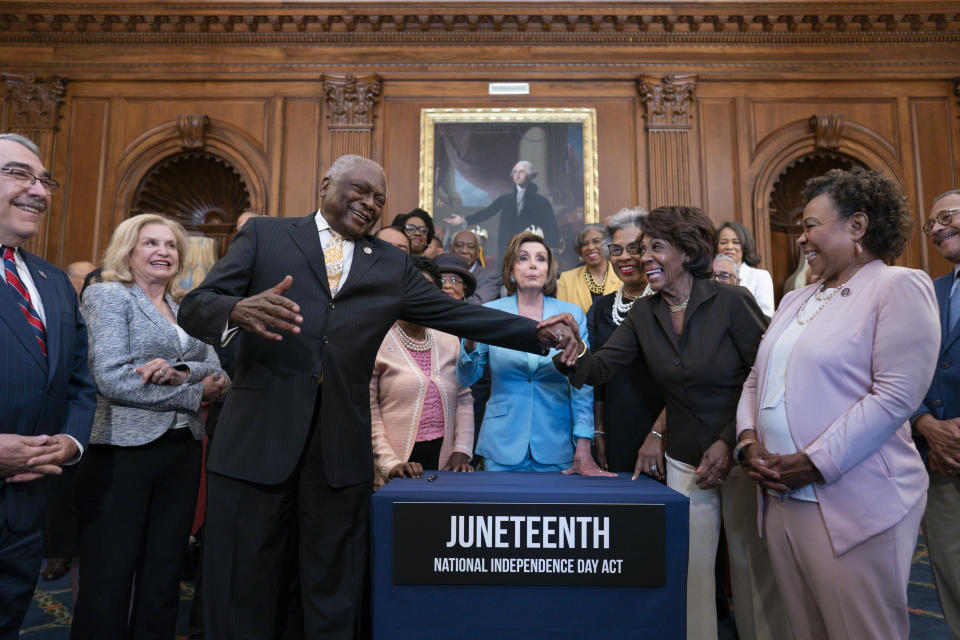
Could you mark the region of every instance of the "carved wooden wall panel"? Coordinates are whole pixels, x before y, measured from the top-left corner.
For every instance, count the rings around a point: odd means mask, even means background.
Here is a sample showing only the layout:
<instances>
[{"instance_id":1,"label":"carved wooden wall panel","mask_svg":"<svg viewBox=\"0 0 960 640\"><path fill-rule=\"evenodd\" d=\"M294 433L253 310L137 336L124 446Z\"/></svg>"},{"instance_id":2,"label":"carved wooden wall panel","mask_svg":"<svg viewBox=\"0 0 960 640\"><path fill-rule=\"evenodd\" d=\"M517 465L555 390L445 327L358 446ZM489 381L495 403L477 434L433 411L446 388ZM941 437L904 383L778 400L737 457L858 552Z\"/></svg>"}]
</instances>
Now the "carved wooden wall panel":
<instances>
[{"instance_id":1,"label":"carved wooden wall panel","mask_svg":"<svg viewBox=\"0 0 960 640\"><path fill-rule=\"evenodd\" d=\"M737 188L738 168L737 139L737 113L735 100L731 98L708 98L699 101L700 120L699 125L700 163L702 175L703 210L718 223L739 218L741 204L740 192Z\"/></svg>"},{"instance_id":2,"label":"carved wooden wall panel","mask_svg":"<svg viewBox=\"0 0 960 640\"><path fill-rule=\"evenodd\" d=\"M321 130L322 126L323 108L322 98L319 94L316 98L293 98L284 100L282 135L283 145L282 164L279 168L281 197L278 209L282 215L289 216L305 215L317 207L320 176L325 168L319 150L323 138Z\"/></svg>"},{"instance_id":3,"label":"carved wooden wall panel","mask_svg":"<svg viewBox=\"0 0 960 640\"><path fill-rule=\"evenodd\" d=\"M912 151L915 158L928 160L917 166L916 191L911 200L917 203L918 225L929 217L933 198L941 193L960 186L957 181L957 158L956 137L944 134L957 126L957 118L951 116L949 99L915 99L910 101L910 128L913 141ZM940 256L939 252L925 238L920 246L921 256L932 274L941 274L949 271L952 265Z\"/></svg>"}]
</instances>

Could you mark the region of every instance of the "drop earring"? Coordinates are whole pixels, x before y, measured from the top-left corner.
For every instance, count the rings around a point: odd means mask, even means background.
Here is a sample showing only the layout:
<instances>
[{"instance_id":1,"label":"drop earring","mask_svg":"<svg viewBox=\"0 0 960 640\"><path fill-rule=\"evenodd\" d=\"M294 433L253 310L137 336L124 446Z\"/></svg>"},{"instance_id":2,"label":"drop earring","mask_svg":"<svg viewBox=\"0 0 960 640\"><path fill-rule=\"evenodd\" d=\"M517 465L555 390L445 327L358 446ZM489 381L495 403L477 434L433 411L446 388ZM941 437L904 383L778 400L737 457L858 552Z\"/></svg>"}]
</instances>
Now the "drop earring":
<instances>
[{"instance_id":1,"label":"drop earring","mask_svg":"<svg viewBox=\"0 0 960 640\"><path fill-rule=\"evenodd\" d=\"M859 240L854 242L856 243L854 244L856 253L858 257L863 253L863 250Z\"/></svg>"}]
</instances>

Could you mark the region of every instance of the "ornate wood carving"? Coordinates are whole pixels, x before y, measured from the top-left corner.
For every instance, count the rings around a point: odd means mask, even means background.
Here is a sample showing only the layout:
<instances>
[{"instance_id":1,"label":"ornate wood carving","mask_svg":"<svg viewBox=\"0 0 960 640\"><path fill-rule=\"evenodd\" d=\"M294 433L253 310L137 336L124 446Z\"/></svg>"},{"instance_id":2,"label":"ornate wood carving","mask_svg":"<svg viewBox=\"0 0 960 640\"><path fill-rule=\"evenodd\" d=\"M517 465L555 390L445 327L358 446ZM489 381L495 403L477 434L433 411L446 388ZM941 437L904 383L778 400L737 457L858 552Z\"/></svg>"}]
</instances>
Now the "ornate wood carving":
<instances>
[{"instance_id":1,"label":"ornate wood carving","mask_svg":"<svg viewBox=\"0 0 960 640\"><path fill-rule=\"evenodd\" d=\"M351 73L344 76L325 76L323 86L327 108L327 115L332 127L372 127L375 107L381 93L381 82L379 77L375 75L356 76Z\"/></svg>"},{"instance_id":2,"label":"ornate wood carving","mask_svg":"<svg viewBox=\"0 0 960 640\"><path fill-rule=\"evenodd\" d=\"M177 126L181 139L181 147L184 149L203 149L205 145L205 136L210 124L210 120L208 116L203 114L195 114L191 115L178 115Z\"/></svg>"},{"instance_id":3,"label":"ornate wood carving","mask_svg":"<svg viewBox=\"0 0 960 640\"><path fill-rule=\"evenodd\" d=\"M809 122L811 132L813 132L815 148L819 150L833 150L839 148L842 135L845 123L842 115L838 114L817 114L810 117Z\"/></svg>"},{"instance_id":4,"label":"ornate wood carving","mask_svg":"<svg viewBox=\"0 0 960 640\"><path fill-rule=\"evenodd\" d=\"M65 79L57 77L46 81L39 79L32 75L22 75L3 73L3 79L5 116L3 124L5 130L15 129L24 131L43 130L57 131L59 127L60 105L64 102L65 88Z\"/></svg>"},{"instance_id":5,"label":"ornate wood carving","mask_svg":"<svg viewBox=\"0 0 960 640\"><path fill-rule=\"evenodd\" d=\"M693 103L696 80L696 74L667 74L660 79L649 77L643 77L638 82L638 91L645 110L647 129L689 127L691 115L688 110L688 106Z\"/></svg>"},{"instance_id":6,"label":"ornate wood carving","mask_svg":"<svg viewBox=\"0 0 960 640\"><path fill-rule=\"evenodd\" d=\"M291 4L238 5L217 2L194 6L185 14L182 3L156 2L146 12L143 5L42 0L35 2L8 2L0 16L0 40L63 41L145 40L222 42L235 41L290 41L290 36L301 36L301 41L360 42L419 41L461 43L465 33L474 38L494 36L501 42L531 41L530 36L561 34L572 43L617 40L638 45L663 39L690 42L693 34L702 42L732 42L748 35L779 43L810 43L813 34L816 41L860 40L878 42L949 36L956 39L960 24L956 1L913 1L907 13L902 2L874 2L868 8L856 3L815 5L799 1L779 4L772 15L768 5L752 10L741 2L685 3L681 8L667 2L609 2L592 8L582 3L531 4L526 2L490 3L488 12L481 1L466 7L392 1L353 6L346 16L341 7L312 2L291 13Z\"/></svg>"},{"instance_id":7,"label":"ornate wood carving","mask_svg":"<svg viewBox=\"0 0 960 640\"><path fill-rule=\"evenodd\" d=\"M696 78L695 74L667 74L659 78L645 75L636 82L646 121L649 165L650 199L652 206L671 204L693 205L693 160L691 128L693 115L690 108L695 98Z\"/></svg>"}]
</instances>

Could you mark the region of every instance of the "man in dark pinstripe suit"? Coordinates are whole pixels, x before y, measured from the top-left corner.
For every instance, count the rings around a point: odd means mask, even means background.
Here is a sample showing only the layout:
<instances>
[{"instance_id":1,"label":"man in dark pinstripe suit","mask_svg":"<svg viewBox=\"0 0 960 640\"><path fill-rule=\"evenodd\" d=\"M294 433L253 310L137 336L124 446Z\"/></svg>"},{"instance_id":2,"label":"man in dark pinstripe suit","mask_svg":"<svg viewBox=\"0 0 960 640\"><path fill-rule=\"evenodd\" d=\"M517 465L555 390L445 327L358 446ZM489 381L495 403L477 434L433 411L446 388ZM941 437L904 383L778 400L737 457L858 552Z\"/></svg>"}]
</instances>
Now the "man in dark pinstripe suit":
<instances>
[{"instance_id":1,"label":"man in dark pinstripe suit","mask_svg":"<svg viewBox=\"0 0 960 640\"><path fill-rule=\"evenodd\" d=\"M204 565L205 637L209 640L267 640L276 637L276 620L284 614L281 598L293 566L299 571L306 638L353 638L358 620L364 571L367 561L369 502L373 475L368 387L376 353L385 334L398 318L503 346L537 353L557 340L531 320L455 301L430 285L412 265L409 255L368 234L382 214L386 196L385 176L378 164L357 156L344 156L334 162L320 184L321 209L303 218L257 218L247 223L203 283L183 300L178 319L187 332L210 342L229 340L231 331L240 330L233 388L226 398L208 463L207 552ZM332 279L323 255L338 243L343 241L339 276ZM575 357L577 342L563 326L560 342Z\"/></svg>"},{"instance_id":2,"label":"man in dark pinstripe suit","mask_svg":"<svg viewBox=\"0 0 960 640\"><path fill-rule=\"evenodd\" d=\"M14 134L0 134L0 245L5 256L0 277L0 357L0 555L0 639L16 638L39 575L42 547L40 528L44 499L41 485L45 476L60 473L62 465L75 463L86 445L95 408L96 394L87 366L87 342L86 331L71 282L61 270L22 249L21 245L36 234L58 186L39 159L39 150L30 140Z\"/></svg>"}]
</instances>

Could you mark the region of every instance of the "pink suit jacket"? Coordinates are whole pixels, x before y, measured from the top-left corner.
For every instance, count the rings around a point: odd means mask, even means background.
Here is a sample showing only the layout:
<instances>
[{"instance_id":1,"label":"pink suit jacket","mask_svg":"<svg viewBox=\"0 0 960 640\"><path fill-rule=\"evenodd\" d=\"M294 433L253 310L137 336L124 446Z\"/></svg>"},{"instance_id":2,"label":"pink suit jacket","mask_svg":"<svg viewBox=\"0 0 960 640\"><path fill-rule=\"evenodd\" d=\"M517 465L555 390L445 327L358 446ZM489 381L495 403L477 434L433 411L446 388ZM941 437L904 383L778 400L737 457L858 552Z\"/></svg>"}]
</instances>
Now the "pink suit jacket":
<instances>
[{"instance_id":1,"label":"pink suit jacket","mask_svg":"<svg viewBox=\"0 0 960 640\"><path fill-rule=\"evenodd\" d=\"M921 271L887 266L877 259L861 268L807 326L790 355L785 381L785 405L791 434L799 450L805 452L826 481L814 486L835 557L899 522L924 496L929 482L924 465L912 441L908 419L922 401L933 375L938 355L940 336L938 308L931 279ZM754 367L746 380L738 408L737 432L756 428L773 347L804 301L816 291L817 284L786 294L760 346ZM759 501L758 521L762 535L763 501Z\"/></svg>"}]
</instances>

